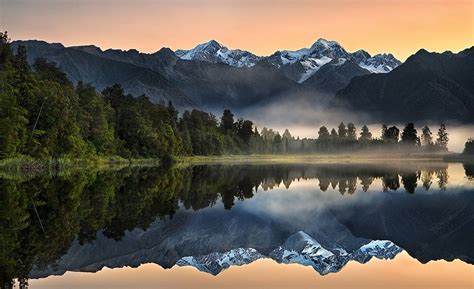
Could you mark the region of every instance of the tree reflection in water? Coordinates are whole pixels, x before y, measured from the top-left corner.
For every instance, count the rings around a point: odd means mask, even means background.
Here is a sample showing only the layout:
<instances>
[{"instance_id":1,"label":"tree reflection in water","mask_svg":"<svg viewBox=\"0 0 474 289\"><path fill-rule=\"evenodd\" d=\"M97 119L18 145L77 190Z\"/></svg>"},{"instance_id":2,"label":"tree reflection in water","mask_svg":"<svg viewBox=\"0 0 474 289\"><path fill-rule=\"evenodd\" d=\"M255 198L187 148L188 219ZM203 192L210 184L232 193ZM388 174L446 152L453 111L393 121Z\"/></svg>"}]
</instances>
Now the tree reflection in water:
<instances>
[{"instance_id":1,"label":"tree reflection in water","mask_svg":"<svg viewBox=\"0 0 474 289\"><path fill-rule=\"evenodd\" d=\"M42 268L55 262L66 252L76 237L81 244L95 240L98 231L110 239L120 240L126 232L138 228L146 230L156 218L171 218L180 207L197 210L222 202L225 209L230 210L236 201L252 198L258 189L269 190L282 185L288 189L295 180L318 179L319 190L326 192L331 188L343 195L351 195L368 191L376 179L381 179L382 191L397 191L402 183L406 193L415 193L419 179L424 190L432 190L435 176L438 189L446 190L449 178L446 164L415 164L400 166L390 166L347 164L301 165L292 164L264 165L205 165L165 168L149 167L102 171L83 171L61 176L37 176L30 179L0 179L0 276L3 288L11 288L13 279L18 278L22 287L26 288L29 273L33 267ZM473 165L463 165L468 178L473 178Z\"/></svg>"}]
</instances>

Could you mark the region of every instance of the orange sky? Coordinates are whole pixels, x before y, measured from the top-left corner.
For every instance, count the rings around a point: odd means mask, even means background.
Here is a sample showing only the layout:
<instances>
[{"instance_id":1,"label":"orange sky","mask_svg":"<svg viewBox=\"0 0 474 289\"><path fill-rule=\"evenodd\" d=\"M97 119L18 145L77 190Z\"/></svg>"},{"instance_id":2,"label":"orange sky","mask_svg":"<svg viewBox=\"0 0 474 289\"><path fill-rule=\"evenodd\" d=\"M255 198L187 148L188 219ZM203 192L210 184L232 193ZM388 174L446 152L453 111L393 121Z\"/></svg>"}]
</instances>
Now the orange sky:
<instances>
[{"instance_id":1,"label":"orange sky","mask_svg":"<svg viewBox=\"0 0 474 289\"><path fill-rule=\"evenodd\" d=\"M402 61L422 47L432 51L458 51L474 45L474 0L133 0L0 0L0 30L8 30L12 39L41 39L51 42L61 42L67 45L95 44L103 48L137 49L144 52L153 52L164 46L172 48L190 48L209 39L215 39L231 48L245 49L260 55L267 55L279 49L296 49L309 46L320 37L338 41L350 52L364 47L369 53L391 52Z\"/></svg>"},{"instance_id":2,"label":"orange sky","mask_svg":"<svg viewBox=\"0 0 474 289\"><path fill-rule=\"evenodd\" d=\"M340 272L321 276L312 268L295 264L287 265L280 265L269 259L260 260L241 267L233 267L216 276L200 272L190 267L177 267L167 270L153 264L145 264L138 268L106 269L94 274L69 272L62 276L53 276L45 279L35 280L30 280L30 289L53 289L58 288L81 289L94 288L98 289L117 288L165 289L170 288L208 289L213 288L270 288L275 289L282 288L367 289L377 288L392 289L443 289L447 288L456 289L472 289L474 285L474 266L462 262L458 260L452 262L440 261L432 261L425 265L410 257L404 251L393 260L380 260L374 259L366 264L360 264L356 262L349 262Z\"/></svg>"}]
</instances>

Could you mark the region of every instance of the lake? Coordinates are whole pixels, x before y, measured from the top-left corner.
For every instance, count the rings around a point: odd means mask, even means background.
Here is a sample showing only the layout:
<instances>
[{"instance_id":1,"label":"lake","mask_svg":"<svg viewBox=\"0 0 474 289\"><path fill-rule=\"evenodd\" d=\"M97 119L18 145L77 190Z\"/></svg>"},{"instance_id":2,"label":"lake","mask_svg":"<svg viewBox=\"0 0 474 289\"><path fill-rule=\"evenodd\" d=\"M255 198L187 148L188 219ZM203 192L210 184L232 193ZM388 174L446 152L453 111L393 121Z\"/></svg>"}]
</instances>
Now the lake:
<instances>
[{"instance_id":1,"label":"lake","mask_svg":"<svg viewBox=\"0 0 474 289\"><path fill-rule=\"evenodd\" d=\"M1 202L0 211L0 272L4 285L17 278L16 286L34 288L366 288L474 288L474 165L434 161L372 161L368 162L325 163L211 164L177 165L170 168L152 167L129 167L117 169L76 171L54 175L23 177L4 176L0 181Z\"/></svg>"}]
</instances>

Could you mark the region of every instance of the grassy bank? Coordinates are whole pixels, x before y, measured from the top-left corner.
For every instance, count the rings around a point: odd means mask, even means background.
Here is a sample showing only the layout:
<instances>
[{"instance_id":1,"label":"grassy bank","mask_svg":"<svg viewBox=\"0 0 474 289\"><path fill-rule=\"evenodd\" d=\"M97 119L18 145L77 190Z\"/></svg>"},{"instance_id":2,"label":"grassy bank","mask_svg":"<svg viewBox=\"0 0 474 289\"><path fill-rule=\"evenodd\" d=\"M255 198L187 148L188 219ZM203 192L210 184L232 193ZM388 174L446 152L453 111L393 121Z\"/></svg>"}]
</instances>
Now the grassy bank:
<instances>
[{"instance_id":1,"label":"grassy bank","mask_svg":"<svg viewBox=\"0 0 474 289\"><path fill-rule=\"evenodd\" d=\"M177 162L184 163L198 164L201 163L244 163L318 163L365 162L396 161L441 161L445 160L447 156L451 156L454 154L438 153L434 154L424 153L381 153L377 154L359 153L354 153L352 154L298 154L274 155L270 154L258 155L235 155L213 156L199 156L181 157L177 158Z\"/></svg>"},{"instance_id":2,"label":"grassy bank","mask_svg":"<svg viewBox=\"0 0 474 289\"><path fill-rule=\"evenodd\" d=\"M105 169L113 167L136 166L145 166L150 165L155 166L160 164L159 159L133 159L129 160L117 156L107 157L98 157L87 159L77 159L65 158L41 160L36 159L26 156L17 156L17 157L0 160L0 172L4 174L22 174L26 175L31 174L48 173L52 174L63 171L68 171L81 170L90 168L101 169Z\"/></svg>"},{"instance_id":3,"label":"grassy bank","mask_svg":"<svg viewBox=\"0 0 474 289\"><path fill-rule=\"evenodd\" d=\"M356 163L402 161L437 161L460 162L474 162L474 157L451 153L436 154L422 153L378 153L374 154L362 153L355 153L351 154L286 154L282 155L270 154L244 155L202 156L175 157L174 160L177 165L202 164L227 164L250 163L261 164L284 163ZM128 166L157 166L161 164L159 159L126 159L114 156L110 157L99 157L88 159L72 159L66 158L43 160L39 160L25 156L18 156L18 157L0 160L0 173L5 174L32 174L45 173L56 174L63 171L69 171L82 170L90 168L99 169L103 169L118 168Z\"/></svg>"}]
</instances>

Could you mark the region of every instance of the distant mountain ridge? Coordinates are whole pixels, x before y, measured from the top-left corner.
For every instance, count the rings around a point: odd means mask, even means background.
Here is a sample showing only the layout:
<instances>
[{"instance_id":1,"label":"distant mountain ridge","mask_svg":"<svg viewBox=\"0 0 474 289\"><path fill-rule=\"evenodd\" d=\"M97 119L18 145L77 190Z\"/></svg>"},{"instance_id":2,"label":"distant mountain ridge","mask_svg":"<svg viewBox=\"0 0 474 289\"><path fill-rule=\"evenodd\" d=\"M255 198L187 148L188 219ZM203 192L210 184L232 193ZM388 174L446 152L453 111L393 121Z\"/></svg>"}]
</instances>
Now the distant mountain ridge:
<instances>
[{"instance_id":1,"label":"distant mountain ridge","mask_svg":"<svg viewBox=\"0 0 474 289\"><path fill-rule=\"evenodd\" d=\"M257 56L252 53L238 49L234 50L231 50L214 40L209 41L209 42L201 44L190 50L175 50L176 55L182 59L187 60L197 60L206 61L212 63L224 63L232 66L239 67L251 67L258 63L262 58Z\"/></svg>"},{"instance_id":2,"label":"distant mountain ridge","mask_svg":"<svg viewBox=\"0 0 474 289\"><path fill-rule=\"evenodd\" d=\"M91 83L99 90L116 83L121 83L126 92L136 95L146 94L155 102L166 102L171 101L179 108L185 109L197 107L203 109L221 109L227 107L235 108L248 106L274 97L286 91L293 91L296 87L296 83L283 75L275 68L264 63L248 67L239 68L221 63L216 64L204 61L183 60L176 56L170 49L164 48L152 54L140 53L134 49L126 51L110 49L104 51L97 47L89 46L68 47L53 45L40 41L16 41L12 44L14 50L19 45L23 45L27 48L29 61L33 62L34 58L41 57L57 63L60 69L64 71L75 84L79 81Z\"/></svg>"},{"instance_id":3,"label":"distant mountain ridge","mask_svg":"<svg viewBox=\"0 0 474 289\"><path fill-rule=\"evenodd\" d=\"M348 107L364 112L373 112L375 117L383 117L388 120L406 119L410 118L441 121L448 119L461 120L467 122L474 122L474 46L456 54L450 52L440 53L431 53L423 49L408 58L405 63L387 74L373 74L354 77L346 87L338 92L336 96L336 101L346 103Z\"/></svg>"},{"instance_id":4,"label":"distant mountain ridge","mask_svg":"<svg viewBox=\"0 0 474 289\"><path fill-rule=\"evenodd\" d=\"M175 52L168 48L163 48L153 54L141 53L136 50L101 49L93 45L66 47L59 43L47 43L43 41L13 41L12 46L14 51L18 45L26 45L29 61L33 62L35 58L42 57L57 64L75 84L79 81L93 84L99 91L116 83L120 83L128 94L139 95L146 94L154 102L171 102L180 110L195 108L217 112L227 108L240 112L296 99L315 106L329 106L333 108L366 113L375 121L385 121L452 120L464 123L473 123L474 96L471 78L473 74L472 48L457 54L447 52L442 54L420 51L402 64L390 54L380 54L372 56L362 49L350 54L336 42L319 39L311 47L293 51L279 51L268 57L261 57L242 50L231 50L213 40L190 50L179 50Z\"/></svg>"},{"instance_id":5,"label":"distant mountain ridge","mask_svg":"<svg viewBox=\"0 0 474 289\"><path fill-rule=\"evenodd\" d=\"M339 62L339 59L350 60L371 73L385 73L389 72L402 63L391 54L378 54L372 57L365 50L360 50L354 53L348 53L339 43L320 38L309 48L304 48L294 51L285 50L276 52L268 57L260 57L247 51L239 50L231 50L214 40L198 45L194 48L189 50L176 50L176 55L182 59L187 60L198 60L213 63L224 63L232 66L241 67L251 67L263 60L270 62L283 72L287 77L298 82L303 82L310 77L324 65L334 60Z\"/></svg>"},{"instance_id":6,"label":"distant mountain ridge","mask_svg":"<svg viewBox=\"0 0 474 289\"><path fill-rule=\"evenodd\" d=\"M213 275L217 275L232 266L240 266L249 264L260 259L271 258L279 263L290 264L299 264L305 266L312 266L319 274L324 275L340 271L349 261L356 261L360 263L366 263L374 257L381 259L392 259L399 253L404 250L389 241L371 241L353 252L349 253L340 247L331 251L326 249L313 238L304 232L300 231L288 237L285 243L271 251L268 256L263 255L253 248L241 248L235 249L222 253L213 253L202 256L192 256L184 257L177 261L176 265L181 266L191 266L196 268L200 271L208 273Z\"/></svg>"},{"instance_id":7,"label":"distant mountain ridge","mask_svg":"<svg viewBox=\"0 0 474 289\"><path fill-rule=\"evenodd\" d=\"M174 52L168 48L163 48L154 53L141 53L134 49L127 50L111 49L104 50L94 45L65 47L61 44L34 40L13 42L14 50L19 45L26 45L30 63L39 56L55 62L75 84L79 81L92 83L99 90L116 83L121 83L126 92L136 95L146 94L154 101L172 102L179 108L221 109L228 107L237 109L261 103L268 103L293 93L334 93L344 87L354 76L370 73L370 65L360 66L378 58L383 64L383 58L371 57L367 52L360 50L353 55L344 50L337 42L320 39L309 48L304 48L297 51L281 51L267 57L261 57L239 49L231 50L214 40L201 44L190 50L178 50ZM330 69L333 63L342 61L347 62L343 69L338 69L336 73ZM315 73L326 64L330 67L322 70L332 72L327 75ZM303 79L312 79L303 85L297 85ZM345 68L350 63L358 68ZM397 65L393 63L385 66Z\"/></svg>"}]
</instances>

